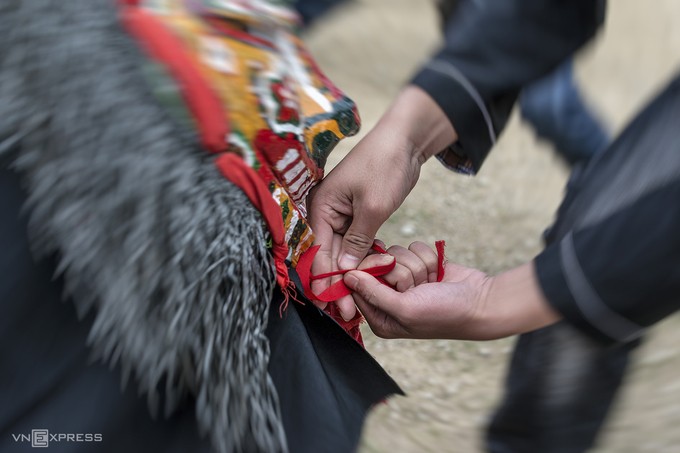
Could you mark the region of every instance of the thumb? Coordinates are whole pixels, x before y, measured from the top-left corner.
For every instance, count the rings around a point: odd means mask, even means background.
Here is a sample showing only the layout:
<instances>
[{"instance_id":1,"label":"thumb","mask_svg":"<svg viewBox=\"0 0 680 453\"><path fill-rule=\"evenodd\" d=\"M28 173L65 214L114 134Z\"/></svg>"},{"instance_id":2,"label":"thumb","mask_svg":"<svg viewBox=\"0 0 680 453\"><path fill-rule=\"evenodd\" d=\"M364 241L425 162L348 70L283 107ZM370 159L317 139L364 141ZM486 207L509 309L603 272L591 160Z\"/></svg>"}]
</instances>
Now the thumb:
<instances>
[{"instance_id":1,"label":"thumb","mask_svg":"<svg viewBox=\"0 0 680 453\"><path fill-rule=\"evenodd\" d=\"M359 264L368 253L374 241L375 236L380 226L380 222L376 225L374 221L361 221L357 218L369 218L372 216L362 216L356 212L352 223L346 232L343 237L339 258L338 265L340 269L356 269Z\"/></svg>"},{"instance_id":2,"label":"thumb","mask_svg":"<svg viewBox=\"0 0 680 453\"><path fill-rule=\"evenodd\" d=\"M399 302L399 293L378 281L376 278L365 272L359 271L351 271L344 275L344 281L345 285L355 292L355 300L360 307L365 304L381 310L389 314L396 308Z\"/></svg>"}]
</instances>

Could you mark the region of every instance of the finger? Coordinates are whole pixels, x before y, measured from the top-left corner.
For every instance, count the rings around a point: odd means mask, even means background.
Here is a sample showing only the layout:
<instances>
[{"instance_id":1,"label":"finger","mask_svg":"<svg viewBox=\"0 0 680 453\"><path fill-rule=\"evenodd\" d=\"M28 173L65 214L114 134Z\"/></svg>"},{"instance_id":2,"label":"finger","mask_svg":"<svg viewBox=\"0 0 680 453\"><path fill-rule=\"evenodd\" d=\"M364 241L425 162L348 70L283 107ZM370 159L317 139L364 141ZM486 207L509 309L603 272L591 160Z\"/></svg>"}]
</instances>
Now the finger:
<instances>
[{"instance_id":1,"label":"finger","mask_svg":"<svg viewBox=\"0 0 680 453\"><path fill-rule=\"evenodd\" d=\"M315 306L322 310L323 310L327 307L328 303L317 300L313 301L312 301Z\"/></svg>"},{"instance_id":2,"label":"finger","mask_svg":"<svg viewBox=\"0 0 680 453\"><path fill-rule=\"evenodd\" d=\"M382 277L388 284L400 292L404 292L408 289L416 286L412 271L407 267L399 263L396 263L395 267L387 274ZM363 260L357 270L362 270L389 265L396 259L399 259L387 254L386 254L384 255L370 255ZM402 248L405 252L410 253L407 250ZM426 276L425 272L422 273Z\"/></svg>"},{"instance_id":3,"label":"finger","mask_svg":"<svg viewBox=\"0 0 680 453\"><path fill-rule=\"evenodd\" d=\"M385 254L371 254L364 259L359 265L357 269L362 270L369 269L375 267L380 267L390 265L395 259L393 256Z\"/></svg>"},{"instance_id":4,"label":"finger","mask_svg":"<svg viewBox=\"0 0 680 453\"><path fill-rule=\"evenodd\" d=\"M379 254L375 253L368 256L360 263L358 269L362 270L389 265L395 261L394 257L384 254ZM338 308L342 317L347 321L353 318L356 314L356 299L352 296L345 296L337 301Z\"/></svg>"},{"instance_id":5,"label":"finger","mask_svg":"<svg viewBox=\"0 0 680 453\"><path fill-rule=\"evenodd\" d=\"M346 321L350 321L356 316L357 310L354 298L350 295L342 297L335 302L337 306L339 312L342 318Z\"/></svg>"},{"instance_id":6,"label":"finger","mask_svg":"<svg viewBox=\"0 0 680 453\"><path fill-rule=\"evenodd\" d=\"M427 282L436 282L438 277L438 256L435 250L423 242L417 241L409 245L408 249L416 255L426 267L427 271Z\"/></svg>"},{"instance_id":7,"label":"finger","mask_svg":"<svg viewBox=\"0 0 680 453\"><path fill-rule=\"evenodd\" d=\"M398 263L397 263L394 268L386 275L382 277L391 287L402 293L416 286L413 274L409 268Z\"/></svg>"},{"instance_id":8,"label":"finger","mask_svg":"<svg viewBox=\"0 0 680 453\"><path fill-rule=\"evenodd\" d=\"M349 321L355 317L356 313L356 308L354 300L350 294L342 297L334 302L338 309L340 315L345 321ZM339 235L334 235L332 247L334 258L338 255L342 245L342 237ZM332 277L331 284L333 284L343 279L341 275ZM337 261L336 259L333 263L333 271L338 270Z\"/></svg>"},{"instance_id":9,"label":"finger","mask_svg":"<svg viewBox=\"0 0 680 453\"><path fill-rule=\"evenodd\" d=\"M345 233L343 237L342 247L340 252L339 267L342 269L356 269L360 262L368 253L373 243L377 231L381 225L381 221L376 221L376 216L355 211L351 224Z\"/></svg>"},{"instance_id":10,"label":"finger","mask_svg":"<svg viewBox=\"0 0 680 453\"><path fill-rule=\"evenodd\" d=\"M324 267L319 266L318 272L314 266L317 263L316 258L312 266L312 272L315 276L324 273L337 271L337 256L341 247L342 237L337 234L333 234L330 241L328 243L330 250L323 252L327 254L328 261L322 259L320 262ZM312 289L315 294L319 294L336 282L339 281L342 277L335 276L312 281ZM321 249L316 254L320 253Z\"/></svg>"},{"instance_id":11,"label":"finger","mask_svg":"<svg viewBox=\"0 0 680 453\"><path fill-rule=\"evenodd\" d=\"M414 287L421 283L428 281L428 270L427 266L420 257L410 250L400 246L393 246L388 249L388 253L396 257L398 263L406 268L411 274L411 278ZM404 291L409 288L402 289L399 291Z\"/></svg>"},{"instance_id":12,"label":"finger","mask_svg":"<svg viewBox=\"0 0 680 453\"><path fill-rule=\"evenodd\" d=\"M400 299L399 293L387 286L382 284L375 278L367 273L360 271L351 271L344 275L344 283L360 297L354 299L360 304L360 309L363 311L372 307L382 310L389 315L393 315L403 304Z\"/></svg>"},{"instance_id":13,"label":"finger","mask_svg":"<svg viewBox=\"0 0 680 453\"><path fill-rule=\"evenodd\" d=\"M325 274L333 271L337 260L333 253L333 240L335 235L331 226L324 222L320 221L312 228L315 235L315 239L314 244L320 246L312 264L312 275L318 275ZM330 279L321 279L312 281L311 286L312 290L315 294L319 294L330 286Z\"/></svg>"},{"instance_id":14,"label":"finger","mask_svg":"<svg viewBox=\"0 0 680 453\"><path fill-rule=\"evenodd\" d=\"M365 302L359 295L355 293L354 298L358 306L361 313L374 333L379 337L384 338L393 338L397 335L394 334L396 322L392 319L383 311Z\"/></svg>"},{"instance_id":15,"label":"finger","mask_svg":"<svg viewBox=\"0 0 680 453\"><path fill-rule=\"evenodd\" d=\"M376 245L383 250L386 250L387 248L386 244L381 240L376 238L374 241L375 245Z\"/></svg>"},{"instance_id":16,"label":"finger","mask_svg":"<svg viewBox=\"0 0 680 453\"><path fill-rule=\"evenodd\" d=\"M355 293L355 300L361 312L371 329L378 337L385 338L394 338L405 337L406 335L405 329L395 320L383 311L365 302L359 295Z\"/></svg>"}]
</instances>

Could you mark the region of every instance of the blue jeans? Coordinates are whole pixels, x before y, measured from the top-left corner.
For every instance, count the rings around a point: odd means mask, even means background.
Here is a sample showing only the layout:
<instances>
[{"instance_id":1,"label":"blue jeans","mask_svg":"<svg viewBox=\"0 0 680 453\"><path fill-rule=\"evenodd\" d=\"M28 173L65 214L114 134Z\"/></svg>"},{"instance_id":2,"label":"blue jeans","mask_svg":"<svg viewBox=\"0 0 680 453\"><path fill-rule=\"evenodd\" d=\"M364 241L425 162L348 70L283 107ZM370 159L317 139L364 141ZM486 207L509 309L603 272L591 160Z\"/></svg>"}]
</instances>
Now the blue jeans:
<instances>
[{"instance_id":1,"label":"blue jeans","mask_svg":"<svg viewBox=\"0 0 680 453\"><path fill-rule=\"evenodd\" d=\"M568 60L551 73L525 87L520 94L519 101L522 117L532 125L538 136L552 142L558 152L571 164L587 161L596 153L605 148L611 139L599 121L594 116L584 102L574 81L572 60Z\"/></svg>"},{"instance_id":2,"label":"blue jeans","mask_svg":"<svg viewBox=\"0 0 680 453\"><path fill-rule=\"evenodd\" d=\"M305 26L309 25L317 19L328 12L332 8L337 5L344 2L346 0L296 0L292 3L294 7L302 17Z\"/></svg>"}]
</instances>

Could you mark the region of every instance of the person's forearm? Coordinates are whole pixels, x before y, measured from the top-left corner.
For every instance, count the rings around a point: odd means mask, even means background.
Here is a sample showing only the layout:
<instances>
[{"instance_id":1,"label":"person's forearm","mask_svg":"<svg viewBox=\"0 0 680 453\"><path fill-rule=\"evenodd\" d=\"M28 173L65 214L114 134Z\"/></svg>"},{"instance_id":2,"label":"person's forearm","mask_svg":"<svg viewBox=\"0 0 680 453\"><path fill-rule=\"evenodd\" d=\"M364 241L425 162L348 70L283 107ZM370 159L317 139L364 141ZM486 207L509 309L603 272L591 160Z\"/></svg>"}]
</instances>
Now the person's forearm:
<instances>
[{"instance_id":1,"label":"person's forearm","mask_svg":"<svg viewBox=\"0 0 680 453\"><path fill-rule=\"evenodd\" d=\"M477 311L479 315L477 320L481 335L489 339L505 337L538 329L557 322L561 317L549 304L540 287L535 272L533 262L529 262L513 269L492 277L482 307Z\"/></svg>"},{"instance_id":2,"label":"person's forearm","mask_svg":"<svg viewBox=\"0 0 680 453\"><path fill-rule=\"evenodd\" d=\"M394 102L378 123L375 128L386 128L392 133L400 136L407 146L405 149L422 164L429 158L449 146L457 140L457 135L455 130L445 113L433 99L422 89L413 85L409 85L402 90Z\"/></svg>"}]
</instances>

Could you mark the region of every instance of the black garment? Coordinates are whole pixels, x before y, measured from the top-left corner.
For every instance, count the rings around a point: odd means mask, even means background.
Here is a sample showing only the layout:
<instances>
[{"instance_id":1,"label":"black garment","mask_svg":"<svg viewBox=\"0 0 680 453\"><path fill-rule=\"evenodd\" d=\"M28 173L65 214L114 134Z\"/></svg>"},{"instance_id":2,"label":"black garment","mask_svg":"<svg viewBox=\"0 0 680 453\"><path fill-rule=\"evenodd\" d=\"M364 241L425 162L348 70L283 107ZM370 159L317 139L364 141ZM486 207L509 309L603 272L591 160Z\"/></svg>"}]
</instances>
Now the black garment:
<instances>
[{"instance_id":1,"label":"black garment","mask_svg":"<svg viewBox=\"0 0 680 453\"><path fill-rule=\"evenodd\" d=\"M625 342L640 336L645 329L680 308L680 145L677 126L680 115L680 77L677 77L624 131L612 145L573 179L554 226L548 236L550 246L536 258L535 265L540 285L552 306L577 328L603 342Z\"/></svg>"},{"instance_id":2,"label":"black garment","mask_svg":"<svg viewBox=\"0 0 680 453\"><path fill-rule=\"evenodd\" d=\"M488 429L487 445L491 452L581 452L591 447L623 380L630 355L645 328L680 308L680 154L677 127L680 116L680 79L676 79L626 130L609 148L595 157L583 171L574 173L554 227L547 233L547 249L534 260L540 285L550 304L566 318L564 322L521 336L513 356L504 399ZM462 2L458 12L448 23L445 47L412 81L429 93L449 117L459 136L459 141L438 157L452 167L468 158L473 171L478 170L507 119L518 90L563 60L592 37L601 21L603 4L590 0L493 0Z\"/></svg>"},{"instance_id":3,"label":"black garment","mask_svg":"<svg viewBox=\"0 0 680 453\"><path fill-rule=\"evenodd\" d=\"M521 87L549 72L573 53L594 35L602 21L604 3L593 0L483 0L479 1L461 1L454 16L447 23L444 46L416 76L412 83L422 88L436 101L452 122L460 139L452 149L439 155L444 161L456 160L458 155L470 160L475 171L479 169L507 120ZM453 152L455 156L446 155Z\"/></svg>"},{"instance_id":4,"label":"black garment","mask_svg":"<svg viewBox=\"0 0 680 453\"><path fill-rule=\"evenodd\" d=\"M121 372L90 360L86 343L93 316L79 321L72 302L62 300L63 283L61 278L55 278L55 260L48 259L37 262L31 257L25 214L21 214L24 198L17 174L0 167L0 277L0 433L0 452L32 451L30 442L14 440L22 434L29 435L33 429L46 429L53 434L84 434L101 435L101 442L50 442L48 451L69 452L211 452L210 442L198 433L193 399L187 398L180 410L170 418L151 419L145 398L139 396L134 382L129 382L121 392ZM290 452L346 452L356 450L365 416L372 405L401 390L363 348L348 336L340 326L309 303L303 305L291 301L283 317L279 316L280 293L276 293L270 307L270 320L267 332L271 348L269 371L278 392L283 422Z\"/></svg>"},{"instance_id":5,"label":"black garment","mask_svg":"<svg viewBox=\"0 0 680 453\"><path fill-rule=\"evenodd\" d=\"M579 329L602 340L625 342L639 335L642 329L678 309L680 302L680 213L677 209L680 190L680 154L676 138L680 105L677 80L642 114L610 148L573 183L550 242L556 242L535 260L541 286L555 308ZM591 38L602 21L604 3L591 0L563 1L559 0L463 1L447 24L446 45L412 82L426 90L448 115L460 138L453 151L470 160L475 170L479 168L507 119L519 89L557 64Z\"/></svg>"},{"instance_id":6,"label":"black garment","mask_svg":"<svg viewBox=\"0 0 680 453\"><path fill-rule=\"evenodd\" d=\"M495 413L487 430L486 445L489 453L581 453L592 447L622 384L631 359L631 353L640 342L636 341L628 344L608 346L581 334L565 321L521 336L516 344L505 385L504 398Z\"/></svg>"},{"instance_id":7,"label":"black garment","mask_svg":"<svg viewBox=\"0 0 680 453\"><path fill-rule=\"evenodd\" d=\"M276 295L271 306L267 333L271 346L271 353L269 371L278 392L283 424L286 432L290 452L332 452L343 453L356 451L366 414L372 406L393 394L404 394L398 386L360 345L348 336L338 324L308 301L304 305L291 301L283 317L279 317L278 302L280 298Z\"/></svg>"},{"instance_id":8,"label":"black garment","mask_svg":"<svg viewBox=\"0 0 680 453\"><path fill-rule=\"evenodd\" d=\"M211 451L209 441L200 439L192 404L186 404L170 419L151 420L145 399L138 397L134 383L129 383L122 392L120 369L111 370L99 363L91 363L86 345L91 316L79 322L73 303L62 301L63 283L61 278L55 278L55 260L47 259L37 263L32 258L27 234L26 213L21 214L24 199L17 174L0 167L0 288L0 420L0 452L32 451L30 442L15 442L13 435L30 434L32 429L47 429L52 433L80 433L101 434L102 442L50 442L48 451L67 452L206 452Z\"/></svg>"},{"instance_id":9,"label":"black garment","mask_svg":"<svg viewBox=\"0 0 680 453\"><path fill-rule=\"evenodd\" d=\"M675 126L680 113L680 81L679 77L641 114L607 150L582 171L573 174L555 224L546 235L547 249L537 257L535 264L540 284L551 304L566 318L562 323L520 336L515 349L506 384L505 398L493 417L487 433L487 447L491 453L532 452L579 453L591 448L623 381L630 357L644 328L674 311L680 306L680 183L680 146L675 139Z\"/></svg>"},{"instance_id":10,"label":"black garment","mask_svg":"<svg viewBox=\"0 0 680 453\"><path fill-rule=\"evenodd\" d=\"M309 26L310 25L321 17L327 14L331 10L337 6L345 2L347 0L295 0L293 6L299 13L305 26Z\"/></svg>"}]
</instances>

